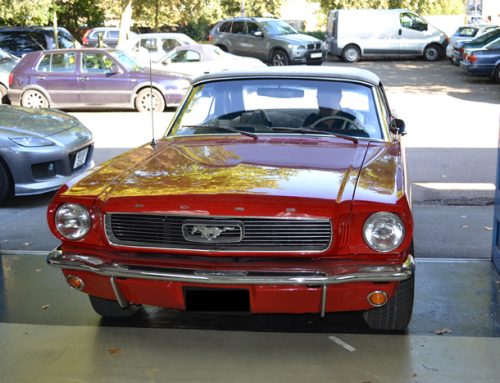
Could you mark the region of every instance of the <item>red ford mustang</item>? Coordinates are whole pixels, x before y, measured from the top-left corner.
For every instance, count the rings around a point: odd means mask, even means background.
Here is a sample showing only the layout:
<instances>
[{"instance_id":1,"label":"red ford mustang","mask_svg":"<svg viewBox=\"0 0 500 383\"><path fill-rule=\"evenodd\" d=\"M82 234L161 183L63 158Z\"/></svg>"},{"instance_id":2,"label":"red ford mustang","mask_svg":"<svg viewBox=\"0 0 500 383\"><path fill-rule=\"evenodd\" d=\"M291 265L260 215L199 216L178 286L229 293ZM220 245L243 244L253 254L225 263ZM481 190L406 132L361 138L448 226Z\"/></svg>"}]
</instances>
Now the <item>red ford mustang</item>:
<instances>
[{"instance_id":1,"label":"red ford mustang","mask_svg":"<svg viewBox=\"0 0 500 383\"><path fill-rule=\"evenodd\" d=\"M48 207L48 220L51 230L62 242L60 248L49 255L48 263L62 269L69 285L88 294L95 312L104 316L132 316L143 304L190 311L217 312L231 311L255 313L317 313L324 317L329 312L362 311L368 327L382 330L403 330L411 319L414 289L413 222L401 137L404 133L404 121L392 117L379 77L370 72L358 69L329 67L288 67L284 68L265 68L249 72L223 72L203 77L194 82L188 95L174 117L164 138L120 155L63 186Z\"/></svg>"}]
</instances>

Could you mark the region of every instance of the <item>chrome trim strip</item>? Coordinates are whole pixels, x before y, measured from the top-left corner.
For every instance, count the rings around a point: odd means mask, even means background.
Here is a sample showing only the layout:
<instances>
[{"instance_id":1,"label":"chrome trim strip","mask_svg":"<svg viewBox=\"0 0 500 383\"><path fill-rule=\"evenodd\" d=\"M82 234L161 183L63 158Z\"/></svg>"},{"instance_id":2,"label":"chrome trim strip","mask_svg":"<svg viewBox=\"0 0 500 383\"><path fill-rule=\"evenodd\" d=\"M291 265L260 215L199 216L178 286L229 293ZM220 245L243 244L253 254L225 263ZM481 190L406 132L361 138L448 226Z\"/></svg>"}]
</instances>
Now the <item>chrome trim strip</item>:
<instances>
[{"instance_id":1,"label":"chrome trim strip","mask_svg":"<svg viewBox=\"0 0 500 383\"><path fill-rule=\"evenodd\" d=\"M288 253L299 254L316 254L326 252L332 245L334 238L334 229L332 219L328 218L283 217L242 216L196 216L161 213L113 212L106 212L104 215L104 234L109 244L113 246L131 249L150 249L173 250L185 250L196 253L233 253L266 254L270 253L283 254ZM124 215L128 214L145 215L168 216L189 219L240 220L248 218L251 219L256 219L302 221L329 221L330 227L330 239L328 244L324 249L320 250L250 250L242 248L239 250L224 250L202 249L179 247L163 247L145 243L134 245L121 244L118 239L114 236L112 232L108 233L108 226L111 227L110 214L117 215Z\"/></svg>"},{"instance_id":2,"label":"chrome trim strip","mask_svg":"<svg viewBox=\"0 0 500 383\"><path fill-rule=\"evenodd\" d=\"M129 305L122 293L116 281L116 277L112 276L110 279L110 283L112 287L114 293L117 299L117 301L119 305L122 309L126 309Z\"/></svg>"},{"instance_id":3,"label":"chrome trim strip","mask_svg":"<svg viewBox=\"0 0 500 383\"><path fill-rule=\"evenodd\" d=\"M91 272L108 277L134 278L188 283L209 284L234 285L240 284L255 285L328 285L355 282L384 282L401 281L409 278L413 273L415 266L414 258L410 254L402 265L387 265L359 266L355 273L326 275L322 272L284 272L280 274L272 273L268 275L264 272L240 271L215 271L207 270L152 268L114 263L106 263L102 258L75 254L64 254L60 249L50 253L47 259L47 263L52 266L68 270L78 270Z\"/></svg>"},{"instance_id":4,"label":"chrome trim strip","mask_svg":"<svg viewBox=\"0 0 500 383\"><path fill-rule=\"evenodd\" d=\"M325 317L326 309L327 291L327 284L323 284L322 287L322 293L321 304L321 308L320 317L323 318Z\"/></svg>"}]
</instances>

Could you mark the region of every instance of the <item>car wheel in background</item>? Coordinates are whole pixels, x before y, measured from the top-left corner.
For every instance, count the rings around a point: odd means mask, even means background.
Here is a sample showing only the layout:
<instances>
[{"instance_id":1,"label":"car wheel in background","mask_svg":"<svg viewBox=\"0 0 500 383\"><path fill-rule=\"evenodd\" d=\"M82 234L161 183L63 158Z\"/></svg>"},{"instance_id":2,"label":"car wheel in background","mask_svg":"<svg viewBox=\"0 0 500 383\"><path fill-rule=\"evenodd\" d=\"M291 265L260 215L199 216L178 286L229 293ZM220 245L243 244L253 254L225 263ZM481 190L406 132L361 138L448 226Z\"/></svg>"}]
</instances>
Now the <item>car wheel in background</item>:
<instances>
[{"instance_id":1,"label":"car wheel in background","mask_svg":"<svg viewBox=\"0 0 500 383\"><path fill-rule=\"evenodd\" d=\"M425 60L428 61L436 61L440 59L441 57L441 48L439 45L435 44L430 44L424 49L424 53L423 55Z\"/></svg>"},{"instance_id":2,"label":"car wheel in background","mask_svg":"<svg viewBox=\"0 0 500 383\"><path fill-rule=\"evenodd\" d=\"M226 46L222 45L217 45L217 47L219 47L222 51L227 52L228 52L228 50Z\"/></svg>"},{"instance_id":3,"label":"car wheel in background","mask_svg":"<svg viewBox=\"0 0 500 383\"><path fill-rule=\"evenodd\" d=\"M493 80L497 82L498 83L500 83L500 64L494 69L493 74Z\"/></svg>"},{"instance_id":4,"label":"car wheel in background","mask_svg":"<svg viewBox=\"0 0 500 383\"><path fill-rule=\"evenodd\" d=\"M383 306L371 309L364 312L363 315L365 322L371 329L378 330L394 331L406 329L411 319L414 296L414 274L409 278L400 282L392 299Z\"/></svg>"},{"instance_id":5,"label":"car wheel in background","mask_svg":"<svg viewBox=\"0 0 500 383\"><path fill-rule=\"evenodd\" d=\"M28 90L22 95L21 102L21 106L31 108L49 108L49 103L47 99L40 91L36 90Z\"/></svg>"},{"instance_id":6,"label":"car wheel in background","mask_svg":"<svg viewBox=\"0 0 500 383\"><path fill-rule=\"evenodd\" d=\"M139 310L141 306L135 305L130 305L124 309L119 306L118 302L97 297L89 295L90 301L92 306L96 313L104 317L124 318L133 316Z\"/></svg>"},{"instance_id":7,"label":"car wheel in background","mask_svg":"<svg viewBox=\"0 0 500 383\"><path fill-rule=\"evenodd\" d=\"M8 103L7 92L7 88L2 84L0 84L0 104L4 104Z\"/></svg>"},{"instance_id":8,"label":"car wheel in background","mask_svg":"<svg viewBox=\"0 0 500 383\"><path fill-rule=\"evenodd\" d=\"M286 52L280 49L276 49L271 53L270 62L272 66L284 66L289 65L289 60L288 56Z\"/></svg>"},{"instance_id":9,"label":"car wheel in background","mask_svg":"<svg viewBox=\"0 0 500 383\"><path fill-rule=\"evenodd\" d=\"M346 46L342 52L342 59L346 62L353 63L357 62L360 58L361 55L360 50L357 46L351 44L351 45Z\"/></svg>"},{"instance_id":10,"label":"car wheel in background","mask_svg":"<svg viewBox=\"0 0 500 383\"><path fill-rule=\"evenodd\" d=\"M11 178L10 173L5 164L0 160L0 203L12 195L12 182Z\"/></svg>"},{"instance_id":11,"label":"car wheel in background","mask_svg":"<svg viewBox=\"0 0 500 383\"><path fill-rule=\"evenodd\" d=\"M154 112L162 112L165 108L165 102L162 95L158 90L149 88L145 88L138 92L135 101L135 107L137 111L142 112L150 112L152 108Z\"/></svg>"}]
</instances>

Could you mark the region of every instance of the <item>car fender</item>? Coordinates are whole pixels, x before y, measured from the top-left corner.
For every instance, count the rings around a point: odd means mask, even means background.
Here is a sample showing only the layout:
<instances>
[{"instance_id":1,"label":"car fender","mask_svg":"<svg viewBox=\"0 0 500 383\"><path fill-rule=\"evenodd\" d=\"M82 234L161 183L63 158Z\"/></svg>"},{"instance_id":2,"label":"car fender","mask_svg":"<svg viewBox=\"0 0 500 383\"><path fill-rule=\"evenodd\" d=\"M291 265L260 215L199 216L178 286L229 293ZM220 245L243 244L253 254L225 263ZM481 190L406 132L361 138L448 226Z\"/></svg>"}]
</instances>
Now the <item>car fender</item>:
<instances>
[{"instance_id":1,"label":"car fender","mask_svg":"<svg viewBox=\"0 0 500 383\"><path fill-rule=\"evenodd\" d=\"M157 82L142 81L142 82L138 83L132 90L130 97L130 101L131 105L134 105L134 101L137 94L141 89L151 87L157 89L162 95L166 103L167 99L166 101L165 89L163 85Z\"/></svg>"},{"instance_id":2,"label":"car fender","mask_svg":"<svg viewBox=\"0 0 500 383\"><path fill-rule=\"evenodd\" d=\"M40 92L46 97L48 101L50 106L52 106L53 103L51 98L48 92L42 87L38 85L32 84L30 84L25 86L19 91L20 93L20 100L26 91L31 90L36 90ZM15 90L11 89L9 91L11 92Z\"/></svg>"}]
</instances>

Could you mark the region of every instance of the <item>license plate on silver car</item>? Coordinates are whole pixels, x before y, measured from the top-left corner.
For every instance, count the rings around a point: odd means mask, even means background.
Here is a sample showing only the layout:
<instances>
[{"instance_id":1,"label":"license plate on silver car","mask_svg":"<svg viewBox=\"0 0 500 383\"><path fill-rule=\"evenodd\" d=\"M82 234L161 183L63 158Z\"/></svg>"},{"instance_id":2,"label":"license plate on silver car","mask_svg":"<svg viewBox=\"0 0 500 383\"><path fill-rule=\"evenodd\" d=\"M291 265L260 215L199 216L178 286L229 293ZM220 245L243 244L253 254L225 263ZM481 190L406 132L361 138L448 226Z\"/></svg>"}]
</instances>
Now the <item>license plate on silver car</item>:
<instances>
[{"instance_id":1,"label":"license plate on silver car","mask_svg":"<svg viewBox=\"0 0 500 383\"><path fill-rule=\"evenodd\" d=\"M322 57L322 53L320 52L316 52L318 53L311 53L310 56L312 58L320 58Z\"/></svg>"},{"instance_id":2,"label":"license plate on silver car","mask_svg":"<svg viewBox=\"0 0 500 383\"><path fill-rule=\"evenodd\" d=\"M73 169L75 169L83 165L86 161L87 156L88 152L88 148L85 148L76 153L75 160L73 165Z\"/></svg>"}]
</instances>

